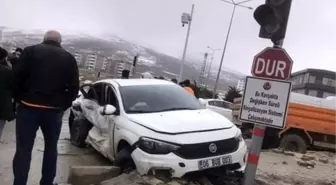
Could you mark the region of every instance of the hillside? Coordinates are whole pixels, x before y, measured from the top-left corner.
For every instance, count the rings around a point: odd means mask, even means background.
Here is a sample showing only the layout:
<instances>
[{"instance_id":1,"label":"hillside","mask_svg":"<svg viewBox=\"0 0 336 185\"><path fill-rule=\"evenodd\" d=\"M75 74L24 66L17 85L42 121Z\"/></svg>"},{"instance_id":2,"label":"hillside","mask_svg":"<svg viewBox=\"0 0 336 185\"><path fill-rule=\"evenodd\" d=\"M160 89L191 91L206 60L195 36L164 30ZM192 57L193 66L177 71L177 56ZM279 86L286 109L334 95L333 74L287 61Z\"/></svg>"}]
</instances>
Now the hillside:
<instances>
[{"instance_id":1,"label":"hillside","mask_svg":"<svg viewBox=\"0 0 336 185\"><path fill-rule=\"evenodd\" d=\"M174 74L179 74L181 60L153 50L141 46L130 42L116 36L93 36L85 34L75 33L63 33L63 46L69 50L89 49L99 51L106 56L110 56L117 52L123 52L132 57L138 54L141 56L137 69L138 72L152 71L157 76L165 76L174 77ZM43 32L39 30L19 30L3 28L3 35L2 40L14 43L24 43L24 45L29 45L38 43L41 38L43 38ZM229 69L223 69L221 73L221 78L218 88L223 90L230 86L236 86L238 79L243 78L242 74L237 73ZM200 61L186 61L184 69L184 77L193 80L198 80L200 75L201 63ZM216 79L211 79L206 82L211 88L214 84ZM214 78L217 74L216 70L213 70L211 76Z\"/></svg>"}]
</instances>

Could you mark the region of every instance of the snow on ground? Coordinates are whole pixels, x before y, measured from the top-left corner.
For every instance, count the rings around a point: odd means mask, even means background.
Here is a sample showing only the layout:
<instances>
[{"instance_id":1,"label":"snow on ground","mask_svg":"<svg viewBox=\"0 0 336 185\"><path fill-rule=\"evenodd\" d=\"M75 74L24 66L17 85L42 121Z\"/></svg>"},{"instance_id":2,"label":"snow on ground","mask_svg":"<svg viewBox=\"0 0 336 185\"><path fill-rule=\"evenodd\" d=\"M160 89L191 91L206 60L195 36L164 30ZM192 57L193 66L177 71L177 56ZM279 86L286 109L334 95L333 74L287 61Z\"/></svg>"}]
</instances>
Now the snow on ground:
<instances>
[{"instance_id":1,"label":"snow on ground","mask_svg":"<svg viewBox=\"0 0 336 185\"><path fill-rule=\"evenodd\" d=\"M138 62L140 64L145 65L151 67L156 65L156 61L155 58L149 57L151 58L139 57Z\"/></svg>"}]
</instances>

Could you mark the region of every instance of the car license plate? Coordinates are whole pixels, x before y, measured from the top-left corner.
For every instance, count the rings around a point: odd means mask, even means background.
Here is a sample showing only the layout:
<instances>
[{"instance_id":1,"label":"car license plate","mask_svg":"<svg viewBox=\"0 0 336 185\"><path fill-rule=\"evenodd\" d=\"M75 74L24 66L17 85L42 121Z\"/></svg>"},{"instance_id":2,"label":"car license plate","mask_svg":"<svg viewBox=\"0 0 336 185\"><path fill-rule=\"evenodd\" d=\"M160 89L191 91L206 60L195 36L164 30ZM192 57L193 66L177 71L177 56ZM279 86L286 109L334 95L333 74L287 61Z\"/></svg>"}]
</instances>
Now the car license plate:
<instances>
[{"instance_id":1,"label":"car license plate","mask_svg":"<svg viewBox=\"0 0 336 185\"><path fill-rule=\"evenodd\" d=\"M209 168L213 168L229 164L233 163L232 162L232 157L230 156L222 156L224 157L220 157L204 160L202 160L198 161L199 170L201 170Z\"/></svg>"}]
</instances>

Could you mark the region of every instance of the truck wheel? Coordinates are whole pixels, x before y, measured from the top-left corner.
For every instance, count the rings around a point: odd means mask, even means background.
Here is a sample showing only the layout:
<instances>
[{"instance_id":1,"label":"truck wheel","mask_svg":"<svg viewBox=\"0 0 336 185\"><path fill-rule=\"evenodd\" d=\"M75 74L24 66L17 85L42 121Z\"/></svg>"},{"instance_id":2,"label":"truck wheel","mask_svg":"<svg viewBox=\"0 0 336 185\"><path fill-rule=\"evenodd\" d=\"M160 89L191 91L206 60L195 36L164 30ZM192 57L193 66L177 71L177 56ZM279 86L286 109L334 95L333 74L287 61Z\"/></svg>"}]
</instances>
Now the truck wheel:
<instances>
[{"instance_id":1,"label":"truck wheel","mask_svg":"<svg viewBox=\"0 0 336 185\"><path fill-rule=\"evenodd\" d=\"M283 136L283 137L280 142L280 148L284 149L285 150L294 151L292 152L306 153L307 149L307 144L304 138L299 135L291 134L290 134Z\"/></svg>"},{"instance_id":2,"label":"truck wheel","mask_svg":"<svg viewBox=\"0 0 336 185\"><path fill-rule=\"evenodd\" d=\"M135 167L135 165L131 156L131 148L132 147L128 146L119 151L115 159L114 163L121 168L121 172L124 173L133 170Z\"/></svg>"},{"instance_id":3,"label":"truck wheel","mask_svg":"<svg viewBox=\"0 0 336 185\"><path fill-rule=\"evenodd\" d=\"M85 148L86 146L86 142L85 142L89 132L93 126L90 122L85 119L81 119L75 118L71 126L71 144L80 148Z\"/></svg>"}]
</instances>

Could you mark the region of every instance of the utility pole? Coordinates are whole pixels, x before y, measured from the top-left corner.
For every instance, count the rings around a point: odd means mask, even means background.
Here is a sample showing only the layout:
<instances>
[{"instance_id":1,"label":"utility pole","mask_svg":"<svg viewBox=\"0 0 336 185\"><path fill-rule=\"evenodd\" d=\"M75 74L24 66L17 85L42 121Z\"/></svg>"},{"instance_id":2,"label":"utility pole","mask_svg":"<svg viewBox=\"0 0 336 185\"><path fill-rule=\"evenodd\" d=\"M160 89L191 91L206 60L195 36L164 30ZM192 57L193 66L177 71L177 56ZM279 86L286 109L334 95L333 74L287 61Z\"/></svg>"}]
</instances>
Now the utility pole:
<instances>
[{"instance_id":1,"label":"utility pole","mask_svg":"<svg viewBox=\"0 0 336 185\"><path fill-rule=\"evenodd\" d=\"M252 7L248 7L243 5L242 4L252 0L246 0L239 3L235 3L234 1L230 2L231 1L222 0L222 1L233 5L232 15L231 16L228 30L227 32L225 41L221 58L220 65L218 70L215 84L213 92L213 98L215 98L218 85L220 77L220 74L221 72L224 59L227 46L229 37L230 35L232 25L234 16L235 15L235 11L237 6L245 8L252 10L253 9Z\"/></svg>"},{"instance_id":2,"label":"utility pole","mask_svg":"<svg viewBox=\"0 0 336 185\"><path fill-rule=\"evenodd\" d=\"M212 56L210 60L208 69L207 70L207 81L210 82L211 78L211 71L212 65L214 58L216 52L221 50L223 49L213 49L212 47L208 46L206 47L212 51L212 55L211 53Z\"/></svg>"},{"instance_id":3,"label":"utility pole","mask_svg":"<svg viewBox=\"0 0 336 185\"><path fill-rule=\"evenodd\" d=\"M185 43L183 53L180 69L179 77L178 82L181 82L183 80L183 76L184 64L187 50L189 39L189 38L191 27L193 17L194 9L194 4L192 4L191 13L189 14L187 13L183 13L181 18L182 26L184 27L185 24L188 24L188 28Z\"/></svg>"},{"instance_id":4,"label":"utility pole","mask_svg":"<svg viewBox=\"0 0 336 185\"><path fill-rule=\"evenodd\" d=\"M201 70L201 72L199 82L201 86L204 86L205 85L204 82L206 74L206 69L208 58L208 53L205 53L204 55L204 59L203 64Z\"/></svg>"}]
</instances>

